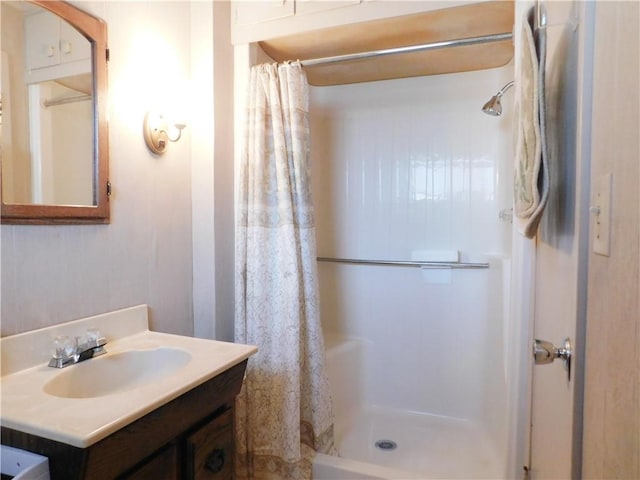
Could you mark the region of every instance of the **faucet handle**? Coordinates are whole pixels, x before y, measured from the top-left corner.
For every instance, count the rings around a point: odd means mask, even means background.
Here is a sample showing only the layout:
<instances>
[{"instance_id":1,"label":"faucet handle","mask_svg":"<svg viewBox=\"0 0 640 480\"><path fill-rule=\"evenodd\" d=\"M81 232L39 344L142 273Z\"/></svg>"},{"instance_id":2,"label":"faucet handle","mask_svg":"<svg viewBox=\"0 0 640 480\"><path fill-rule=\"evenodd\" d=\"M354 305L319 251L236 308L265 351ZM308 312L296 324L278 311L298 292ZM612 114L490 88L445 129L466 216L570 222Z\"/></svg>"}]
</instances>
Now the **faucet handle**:
<instances>
[{"instance_id":1,"label":"faucet handle","mask_svg":"<svg viewBox=\"0 0 640 480\"><path fill-rule=\"evenodd\" d=\"M50 359L49 366L57 368L61 368L76 360L77 350L77 339L72 339L66 335L58 335L53 339L52 358Z\"/></svg>"},{"instance_id":2,"label":"faucet handle","mask_svg":"<svg viewBox=\"0 0 640 480\"><path fill-rule=\"evenodd\" d=\"M64 359L68 359L72 357L76 352L76 346L75 341L66 335L59 335L54 338L53 343L53 350L52 354L53 358Z\"/></svg>"},{"instance_id":3,"label":"faucet handle","mask_svg":"<svg viewBox=\"0 0 640 480\"><path fill-rule=\"evenodd\" d=\"M95 347L101 346L106 344L106 340L104 336L103 336L98 328L93 327L87 329L86 336L87 342L90 346Z\"/></svg>"}]
</instances>

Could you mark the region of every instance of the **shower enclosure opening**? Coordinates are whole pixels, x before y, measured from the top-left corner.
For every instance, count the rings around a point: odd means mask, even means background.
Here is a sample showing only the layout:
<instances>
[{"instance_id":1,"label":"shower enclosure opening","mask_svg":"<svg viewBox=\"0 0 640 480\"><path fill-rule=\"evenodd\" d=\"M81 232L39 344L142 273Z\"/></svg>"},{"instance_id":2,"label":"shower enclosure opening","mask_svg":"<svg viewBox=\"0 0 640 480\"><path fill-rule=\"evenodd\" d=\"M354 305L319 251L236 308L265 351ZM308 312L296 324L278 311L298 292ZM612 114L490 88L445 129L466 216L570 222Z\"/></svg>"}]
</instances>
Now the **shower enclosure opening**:
<instances>
[{"instance_id":1,"label":"shower enclosure opening","mask_svg":"<svg viewBox=\"0 0 640 480\"><path fill-rule=\"evenodd\" d=\"M508 216L499 214L512 205L511 114L507 109L498 120L489 120L480 108L489 93L513 78L513 65L496 69L340 86L311 88L310 115L313 189L319 257L365 261L359 262L319 261L320 303L329 374L336 418L335 431L340 458L319 455L314 465L314 478L506 478L513 377L507 351L515 329L509 324L512 226ZM464 268L480 264L487 268Z\"/></svg>"}]
</instances>

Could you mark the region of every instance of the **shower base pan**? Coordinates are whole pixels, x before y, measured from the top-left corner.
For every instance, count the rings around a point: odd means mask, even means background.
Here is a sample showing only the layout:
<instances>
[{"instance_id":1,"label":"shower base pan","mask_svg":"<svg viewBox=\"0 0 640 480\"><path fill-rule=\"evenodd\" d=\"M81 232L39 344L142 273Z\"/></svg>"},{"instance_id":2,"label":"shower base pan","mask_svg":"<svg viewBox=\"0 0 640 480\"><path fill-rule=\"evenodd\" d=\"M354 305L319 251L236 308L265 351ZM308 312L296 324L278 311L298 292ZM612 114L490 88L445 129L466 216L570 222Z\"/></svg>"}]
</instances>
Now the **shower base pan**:
<instances>
[{"instance_id":1,"label":"shower base pan","mask_svg":"<svg viewBox=\"0 0 640 480\"><path fill-rule=\"evenodd\" d=\"M470 423L462 420L370 407L357 414L347 426L336 425L336 441L340 456L317 455L313 467L313 480L351 480L368 479L377 480L400 479L494 479L505 478L505 467L486 432Z\"/></svg>"}]
</instances>

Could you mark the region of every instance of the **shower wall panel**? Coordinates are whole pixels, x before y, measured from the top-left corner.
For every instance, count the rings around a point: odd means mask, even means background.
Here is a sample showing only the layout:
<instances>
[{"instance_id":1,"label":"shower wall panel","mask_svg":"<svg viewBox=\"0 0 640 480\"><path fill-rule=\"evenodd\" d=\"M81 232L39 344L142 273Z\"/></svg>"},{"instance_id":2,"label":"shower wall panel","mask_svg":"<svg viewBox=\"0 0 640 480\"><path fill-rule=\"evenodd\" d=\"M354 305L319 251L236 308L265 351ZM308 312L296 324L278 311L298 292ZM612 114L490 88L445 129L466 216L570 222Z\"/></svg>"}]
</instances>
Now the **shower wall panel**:
<instances>
[{"instance_id":1,"label":"shower wall panel","mask_svg":"<svg viewBox=\"0 0 640 480\"><path fill-rule=\"evenodd\" d=\"M493 70L311 89L312 172L319 256L410 261L418 251L460 251L461 261L490 261L491 269L430 272L410 268L320 264L321 308L324 327L329 332L370 339L370 373L364 397L369 404L482 421L500 416L494 413L504 407L503 310L503 259L509 258L511 225L498 217L501 210L511 208L512 151L510 123L513 97L505 94L503 118L489 117L481 112L482 104L512 77L512 65Z\"/></svg>"},{"instance_id":2,"label":"shower wall panel","mask_svg":"<svg viewBox=\"0 0 640 480\"><path fill-rule=\"evenodd\" d=\"M422 249L458 249L469 255L485 252L503 252L508 250L509 230L498 218L499 210L511 207L511 156L509 115L497 118L481 113L481 106L509 77L501 72L506 69L407 79L344 86L312 88L312 141L314 185L318 195L317 215L319 224L325 227L318 236L320 250L327 255L341 255L365 258L410 258L412 251ZM513 98L505 97L505 111L511 107Z\"/></svg>"}]
</instances>

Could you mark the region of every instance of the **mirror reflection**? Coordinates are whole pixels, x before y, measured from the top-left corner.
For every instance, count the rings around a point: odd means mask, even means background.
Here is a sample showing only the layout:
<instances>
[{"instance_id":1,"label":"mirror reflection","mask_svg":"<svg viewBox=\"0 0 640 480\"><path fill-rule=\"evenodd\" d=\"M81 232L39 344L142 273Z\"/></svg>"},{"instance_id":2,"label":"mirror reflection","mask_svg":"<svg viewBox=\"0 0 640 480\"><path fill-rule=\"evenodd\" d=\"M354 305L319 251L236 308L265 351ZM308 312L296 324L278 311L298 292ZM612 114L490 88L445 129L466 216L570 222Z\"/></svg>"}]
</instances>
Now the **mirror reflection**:
<instances>
[{"instance_id":1,"label":"mirror reflection","mask_svg":"<svg viewBox=\"0 0 640 480\"><path fill-rule=\"evenodd\" d=\"M27 2L2 0L1 4L1 23L2 72L0 85L2 97L0 124L2 143L2 202L8 204L75 205L91 206L96 205L94 157L94 85L92 71L92 45L83 35L67 22L49 11Z\"/></svg>"}]
</instances>

